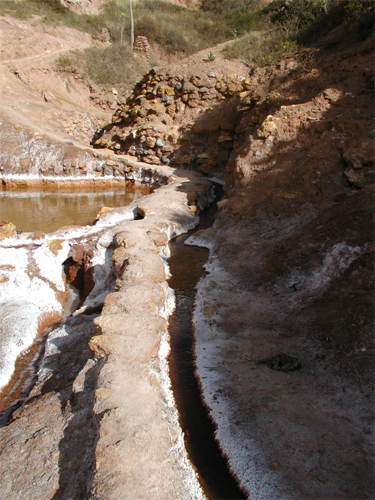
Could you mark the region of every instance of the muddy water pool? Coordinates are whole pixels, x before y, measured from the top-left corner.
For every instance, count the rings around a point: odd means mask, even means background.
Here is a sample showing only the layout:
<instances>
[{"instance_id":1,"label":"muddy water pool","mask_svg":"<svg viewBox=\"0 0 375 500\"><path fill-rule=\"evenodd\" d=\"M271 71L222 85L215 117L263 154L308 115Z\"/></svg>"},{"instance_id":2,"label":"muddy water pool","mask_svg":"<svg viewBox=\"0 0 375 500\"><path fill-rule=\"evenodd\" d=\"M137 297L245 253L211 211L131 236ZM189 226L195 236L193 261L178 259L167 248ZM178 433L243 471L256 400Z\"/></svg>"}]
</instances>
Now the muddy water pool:
<instances>
[{"instance_id":1,"label":"muddy water pool","mask_svg":"<svg viewBox=\"0 0 375 500\"><path fill-rule=\"evenodd\" d=\"M127 205L148 193L150 189L142 187L127 187L123 186L109 188L105 190L91 190L87 189L79 190L35 190L31 189L19 191L0 191L0 220L8 220L14 223L18 229L28 232L42 231L46 233L50 233L64 226L73 225L83 226L92 224L96 216L102 207L118 207Z\"/></svg>"}]
</instances>

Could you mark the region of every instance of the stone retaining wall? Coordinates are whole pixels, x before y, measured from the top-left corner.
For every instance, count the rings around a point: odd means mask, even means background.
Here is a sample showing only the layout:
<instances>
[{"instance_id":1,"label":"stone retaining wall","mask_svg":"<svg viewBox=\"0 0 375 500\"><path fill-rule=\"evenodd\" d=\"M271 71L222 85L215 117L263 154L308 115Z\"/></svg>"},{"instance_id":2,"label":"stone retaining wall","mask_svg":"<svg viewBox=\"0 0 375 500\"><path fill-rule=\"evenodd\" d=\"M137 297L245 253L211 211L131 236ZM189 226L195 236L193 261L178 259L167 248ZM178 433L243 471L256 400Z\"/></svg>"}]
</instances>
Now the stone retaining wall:
<instances>
[{"instance_id":1,"label":"stone retaining wall","mask_svg":"<svg viewBox=\"0 0 375 500\"><path fill-rule=\"evenodd\" d=\"M170 164L174 166L197 167L202 173L209 174L215 169L224 169L233 145L235 129L239 121L238 98L258 86L259 73L252 77L240 75L220 75L210 71L197 74L174 75L165 70L156 71L152 69L136 86L124 106L116 111L111 123L104 127L93 142L95 147L105 147L122 154L128 154L144 162L151 164ZM216 113L214 109L220 105L220 112Z\"/></svg>"},{"instance_id":2,"label":"stone retaining wall","mask_svg":"<svg viewBox=\"0 0 375 500\"><path fill-rule=\"evenodd\" d=\"M224 171L238 133L238 129L244 110L254 109L276 82L292 71L297 63L292 59L280 64L278 68L258 68L245 75L228 75L211 72L195 72L192 68L184 74L173 74L168 69L151 70L137 84L123 107L117 110L112 119L93 139L94 148L110 148L119 154L128 154L143 162L156 165L163 164L186 168L194 168L204 174L212 174Z\"/></svg>"}]
</instances>

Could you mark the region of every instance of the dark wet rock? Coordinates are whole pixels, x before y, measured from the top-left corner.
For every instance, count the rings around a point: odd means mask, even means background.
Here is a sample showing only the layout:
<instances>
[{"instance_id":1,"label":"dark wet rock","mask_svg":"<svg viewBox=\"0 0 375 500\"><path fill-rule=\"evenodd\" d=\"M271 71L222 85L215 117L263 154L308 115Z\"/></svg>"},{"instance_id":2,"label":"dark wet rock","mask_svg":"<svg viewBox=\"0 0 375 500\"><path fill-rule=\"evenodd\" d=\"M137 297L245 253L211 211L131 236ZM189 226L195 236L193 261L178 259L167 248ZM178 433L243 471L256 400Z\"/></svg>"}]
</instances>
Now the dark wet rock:
<instances>
[{"instance_id":1,"label":"dark wet rock","mask_svg":"<svg viewBox=\"0 0 375 500\"><path fill-rule=\"evenodd\" d=\"M301 362L296 358L288 355L282 354L275 355L276 356L262 360L258 363L262 364L266 364L270 368L274 370L279 371L288 372L298 370L302 368Z\"/></svg>"}]
</instances>

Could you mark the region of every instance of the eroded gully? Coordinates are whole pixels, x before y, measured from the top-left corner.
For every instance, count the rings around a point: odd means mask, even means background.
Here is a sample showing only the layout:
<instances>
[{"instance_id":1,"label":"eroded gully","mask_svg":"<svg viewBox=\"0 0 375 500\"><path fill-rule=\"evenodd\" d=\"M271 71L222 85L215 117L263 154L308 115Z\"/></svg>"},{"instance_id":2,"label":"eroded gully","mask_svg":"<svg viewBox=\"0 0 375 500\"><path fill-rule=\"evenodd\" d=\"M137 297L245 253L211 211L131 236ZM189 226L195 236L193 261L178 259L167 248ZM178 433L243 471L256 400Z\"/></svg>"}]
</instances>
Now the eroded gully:
<instances>
[{"instance_id":1,"label":"eroded gully","mask_svg":"<svg viewBox=\"0 0 375 500\"><path fill-rule=\"evenodd\" d=\"M193 233L198 230L210 227L213 223L216 210L216 203L201 214L199 226L189 233L177 237L170 243L171 255L169 262L171 277L169 281L169 286L174 289L176 297L176 308L169 321L169 326L171 350L169 360L171 383L179 415L180 424L185 438L185 445L190 459L198 473L199 479L204 492L209 499L242 499L247 498L241 491L236 481L229 471L227 462L221 453L219 446L214 436L215 428L203 403L195 373L194 352L194 340L192 328L192 314L196 285L205 272L203 267L208 258L208 250L201 248L184 245L185 240Z\"/></svg>"}]
</instances>

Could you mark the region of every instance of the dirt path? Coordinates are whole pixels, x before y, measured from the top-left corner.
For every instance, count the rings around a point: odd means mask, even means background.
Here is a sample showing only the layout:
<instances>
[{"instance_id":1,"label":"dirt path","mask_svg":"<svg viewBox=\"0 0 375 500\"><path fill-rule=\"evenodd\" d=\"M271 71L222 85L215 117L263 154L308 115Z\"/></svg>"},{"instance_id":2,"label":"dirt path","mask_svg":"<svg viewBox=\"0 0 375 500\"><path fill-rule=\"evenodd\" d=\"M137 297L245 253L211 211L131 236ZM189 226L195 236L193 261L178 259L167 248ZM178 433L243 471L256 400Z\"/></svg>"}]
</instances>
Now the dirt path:
<instances>
[{"instance_id":1,"label":"dirt path","mask_svg":"<svg viewBox=\"0 0 375 500\"><path fill-rule=\"evenodd\" d=\"M97 126L109 120L109 113L91 103L88 84L73 75L69 76L55 71L54 62L59 55L75 50L83 50L95 45L91 35L63 26L42 25L37 18L27 21L14 19L8 16L1 16L0 21L1 38L0 43L0 117L2 121L17 128L21 127L30 135L47 135L51 140L64 143L70 141L75 144L87 147L95 127L93 121L97 120Z\"/></svg>"},{"instance_id":2,"label":"dirt path","mask_svg":"<svg viewBox=\"0 0 375 500\"><path fill-rule=\"evenodd\" d=\"M59 50L53 51L54 52L47 51L47 53L39 54L31 56L5 60L0 61L0 64L17 63L17 62L26 61L31 61L40 59L54 56L62 53L71 52L69 51L74 50L78 47L70 47L72 48L67 48ZM82 49L91 47L94 44L90 43L85 46L81 46L78 48Z\"/></svg>"}]
</instances>

